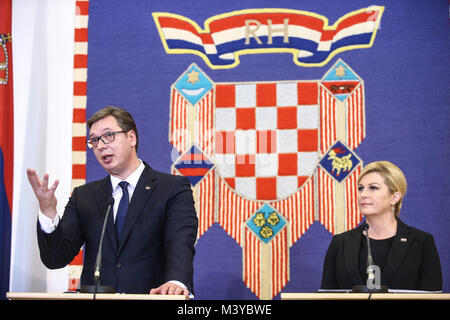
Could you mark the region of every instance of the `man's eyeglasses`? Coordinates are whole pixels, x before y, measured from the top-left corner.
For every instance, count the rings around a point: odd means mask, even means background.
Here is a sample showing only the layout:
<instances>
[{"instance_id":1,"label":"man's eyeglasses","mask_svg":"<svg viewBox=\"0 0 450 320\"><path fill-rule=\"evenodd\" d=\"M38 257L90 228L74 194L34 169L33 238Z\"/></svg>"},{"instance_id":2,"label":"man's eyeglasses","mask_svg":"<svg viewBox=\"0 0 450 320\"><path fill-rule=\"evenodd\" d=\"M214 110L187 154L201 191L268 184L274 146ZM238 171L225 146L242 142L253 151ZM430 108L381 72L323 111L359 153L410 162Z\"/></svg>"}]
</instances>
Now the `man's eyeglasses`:
<instances>
[{"instance_id":1,"label":"man's eyeglasses","mask_svg":"<svg viewBox=\"0 0 450 320\"><path fill-rule=\"evenodd\" d=\"M124 131L106 132L106 133L97 137L87 140L87 146L91 149L93 149L97 147L99 143L100 139L104 144L107 144L113 142L115 139L115 134L120 133L125 133L129 131L130 130L126 130Z\"/></svg>"}]
</instances>

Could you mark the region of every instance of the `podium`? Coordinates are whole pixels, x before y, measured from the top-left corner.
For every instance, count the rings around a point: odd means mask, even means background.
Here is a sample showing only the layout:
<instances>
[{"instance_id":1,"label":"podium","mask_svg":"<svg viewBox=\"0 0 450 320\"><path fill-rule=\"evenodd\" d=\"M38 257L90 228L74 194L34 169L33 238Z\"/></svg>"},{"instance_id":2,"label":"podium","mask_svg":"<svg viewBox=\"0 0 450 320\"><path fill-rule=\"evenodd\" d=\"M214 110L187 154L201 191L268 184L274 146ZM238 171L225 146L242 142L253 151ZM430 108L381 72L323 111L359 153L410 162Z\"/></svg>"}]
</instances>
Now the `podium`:
<instances>
[{"instance_id":1,"label":"podium","mask_svg":"<svg viewBox=\"0 0 450 320\"><path fill-rule=\"evenodd\" d=\"M450 293L413 293L415 292L407 293L362 293L340 292L320 292L316 293L281 293L281 300L450 300Z\"/></svg>"},{"instance_id":2,"label":"podium","mask_svg":"<svg viewBox=\"0 0 450 320\"><path fill-rule=\"evenodd\" d=\"M9 292L5 294L8 300L55 300L66 301L70 300L79 301L83 301L94 300L94 294L90 293L80 293L76 292L72 293L51 293L29 292ZM144 294L96 294L95 300L101 300L105 301L110 300L180 300L189 300L189 297L182 295L166 295Z\"/></svg>"}]
</instances>

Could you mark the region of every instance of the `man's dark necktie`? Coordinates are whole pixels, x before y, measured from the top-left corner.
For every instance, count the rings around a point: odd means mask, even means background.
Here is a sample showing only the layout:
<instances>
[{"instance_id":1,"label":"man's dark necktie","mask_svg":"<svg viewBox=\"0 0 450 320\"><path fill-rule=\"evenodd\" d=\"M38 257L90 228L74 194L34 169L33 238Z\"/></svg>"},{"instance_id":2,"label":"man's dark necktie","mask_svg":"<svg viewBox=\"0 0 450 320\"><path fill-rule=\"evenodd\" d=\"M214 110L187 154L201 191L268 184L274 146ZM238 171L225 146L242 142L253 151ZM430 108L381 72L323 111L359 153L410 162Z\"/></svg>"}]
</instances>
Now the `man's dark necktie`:
<instances>
[{"instance_id":1,"label":"man's dark necktie","mask_svg":"<svg viewBox=\"0 0 450 320\"><path fill-rule=\"evenodd\" d=\"M122 188L123 194L119 203L115 224L118 241L120 238L127 211L129 204L129 196L127 187L129 182L123 181L118 184Z\"/></svg>"}]
</instances>

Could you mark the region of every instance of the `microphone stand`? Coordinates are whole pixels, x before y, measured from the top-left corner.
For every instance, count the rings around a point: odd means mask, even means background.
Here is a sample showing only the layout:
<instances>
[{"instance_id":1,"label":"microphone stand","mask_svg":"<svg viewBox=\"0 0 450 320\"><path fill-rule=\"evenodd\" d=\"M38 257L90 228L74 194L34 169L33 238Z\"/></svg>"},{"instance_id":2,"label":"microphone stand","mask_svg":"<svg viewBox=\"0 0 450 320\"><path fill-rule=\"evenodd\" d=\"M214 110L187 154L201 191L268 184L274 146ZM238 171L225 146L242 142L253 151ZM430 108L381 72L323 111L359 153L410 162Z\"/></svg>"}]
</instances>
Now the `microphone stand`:
<instances>
[{"instance_id":1,"label":"microphone stand","mask_svg":"<svg viewBox=\"0 0 450 320\"><path fill-rule=\"evenodd\" d=\"M94 276L94 286L87 285L81 286L80 291L82 293L93 293L94 295L93 299L96 300L96 293L115 293L116 291L114 287L110 286L103 286L99 285L100 281L101 271L102 249L102 245L105 231L109 214L114 203L114 198L109 198L107 210L106 215L103 223L101 237L100 236L99 248L97 253L96 260Z\"/></svg>"},{"instance_id":2,"label":"microphone stand","mask_svg":"<svg viewBox=\"0 0 450 320\"><path fill-rule=\"evenodd\" d=\"M368 232L369 227L367 223L364 223L363 227L364 227L367 244L368 253L367 262L367 267L366 272L368 273L367 284L365 285L356 285L352 286L352 292L359 293L370 293L369 298L370 299L372 293L387 293L389 288L385 285L381 285L381 279L380 270L379 266L375 265L372 257L370 244ZM378 274L376 277L376 272Z\"/></svg>"}]
</instances>

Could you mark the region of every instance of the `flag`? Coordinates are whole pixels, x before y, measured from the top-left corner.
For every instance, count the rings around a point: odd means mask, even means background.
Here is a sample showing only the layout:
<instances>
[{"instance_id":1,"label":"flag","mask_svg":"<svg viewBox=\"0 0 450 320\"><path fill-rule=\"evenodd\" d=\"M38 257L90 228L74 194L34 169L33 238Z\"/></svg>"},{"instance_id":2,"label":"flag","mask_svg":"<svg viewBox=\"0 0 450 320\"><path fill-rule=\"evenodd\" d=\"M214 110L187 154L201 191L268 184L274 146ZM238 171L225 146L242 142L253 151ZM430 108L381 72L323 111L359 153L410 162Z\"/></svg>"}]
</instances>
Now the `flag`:
<instances>
[{"instance_id":1,"label":"flag","mask_svg":"<svg viewBox=\"0 0 450 320\"><path fill-rule=\"evenodd\" d=\"M13 131L14 125L13 102L12 64L11 25L11 0L7 0L0 3L0 129L0 232L0 299L4 299L9 287L10 266L9 266L11 246L11 216L13 189L13 176L14 138Z\"/></svg>"},{"instance_id":2,"label":"flag","mask_svg":"<svg viewBox=\"0 0 450 320\"><path fill-rule=\"evenodd\" d=\"M72 169L73 73L74 59L74 28L75 2L54 0L43 2L28 0L13 3L13 34L15 70L15 103L14 107L15 125L14 198L12 230L10 292L62 292L68 289L68 268L48 270L41 261L37 243L36 228L39 205L26 176L26 168L34 168L42 179L44 173L49 173L51 185L55 179L59 179L60 183L56 191L58 213L62 213L71 193Z\"/></svg>"},{"instance_id":3,"label":"flag","mask_svg":"<svg viewBox=\"0 0 450 320\"><path fill-rule=\"evenodd\" d=\"M238 55L265 52L291 52L294 56L294 62L299 65L309 65L316 66L326 64L336 53L357 48L367 48L372 45L384 8L376 6L370 6L345 15L333 25L329 27L327 18L310 12L284 9L262 9L244 10L212 17L205 22L204 31L194 22L182 16L170 13L162 12L152 13L167 53L177 54L190 53L201 56L211 68L230 68L239 64Z\"/></svg>"}]
</instances>

